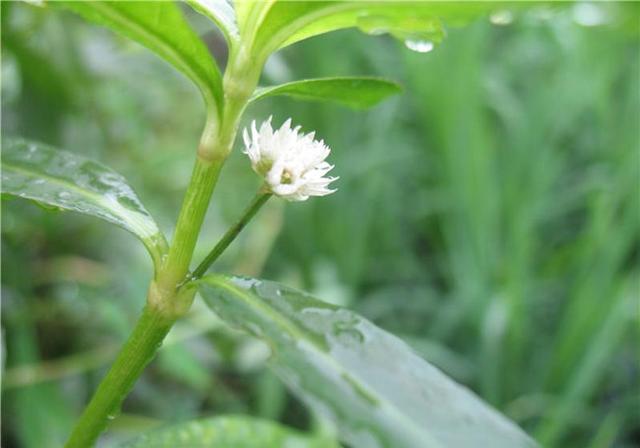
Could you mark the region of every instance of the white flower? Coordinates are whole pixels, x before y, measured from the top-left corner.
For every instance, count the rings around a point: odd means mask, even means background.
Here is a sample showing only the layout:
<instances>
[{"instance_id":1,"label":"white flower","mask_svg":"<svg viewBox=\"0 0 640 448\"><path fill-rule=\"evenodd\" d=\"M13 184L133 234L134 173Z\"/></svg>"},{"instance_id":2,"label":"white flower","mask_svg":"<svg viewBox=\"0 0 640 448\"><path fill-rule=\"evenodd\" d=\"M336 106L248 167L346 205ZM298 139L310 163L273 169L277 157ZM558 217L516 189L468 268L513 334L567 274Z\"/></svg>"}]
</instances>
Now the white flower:
<instances>
[{"instance_id":1,"label":"white flower","mask_svg":"<svg viewBox=\"0 0 640 448\"><path fill-rule=\"evenodd\" d=\"M314 140L315 133L303 134L299 132L300 126L291 129L291 119L286 120L280 128L274 131L271 125L271 116L267 121L263 122L258 131L255 121L251 123L251 134L245 129L243 135L245 146L244 152L250 158L253 170L265 178L266 185L270 192L290 201L305 201L311 196L323 196L337 191L327 187L338 177L324 177L334 166L325 161L331 150L322 141Z\"/></svg>"}]
</instances>

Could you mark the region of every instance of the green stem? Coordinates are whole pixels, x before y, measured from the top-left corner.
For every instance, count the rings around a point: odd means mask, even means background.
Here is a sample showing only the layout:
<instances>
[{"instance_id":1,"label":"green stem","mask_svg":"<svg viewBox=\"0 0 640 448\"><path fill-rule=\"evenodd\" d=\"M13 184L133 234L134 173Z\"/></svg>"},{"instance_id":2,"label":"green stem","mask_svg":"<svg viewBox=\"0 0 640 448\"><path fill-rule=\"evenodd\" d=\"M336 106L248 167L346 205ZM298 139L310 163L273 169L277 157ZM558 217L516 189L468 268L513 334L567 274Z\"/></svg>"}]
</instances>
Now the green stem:
<instances>
[{"instance_id":1,"label":"green stem","mask_svg":"<svg viewBox=\"0 0 640 448\"><path fill-rule=\"evenodd\" d=\"M202 223L206 213L210 199L217 181L222 163L216 160L208 162L198 157L195 164L191 179L177 223L172 245L166 262L158 280L159 287L168 295L172 294L176 287L184 281L187 276L189 266Z\"/></svg>"},{"instance_id":2,"label":"green stem","mask_svg":"<svg viewBox=\"0 0 640 448\"><path fill-rule=\"evenodd\" d=\"M266 193L261 190L254 198L244 212L241 218L231 227L227 231L211 251L192 273L191 279L195 280L203 276L209 268L233 241L258 211L267 201L273 195L270 193Z\"/></svg>"},{"instance_id":3,"label":"green stem","mask_svg":"<svg viewBox=\"0 0 640 448\"><path fill-rule=\"evenodd\" d=\"M67 448L84 448L92 446L99 435L105 428L109 419L113 419L119 411L122 402L147 364L151 361L157 349L175 321L175 318L169 318L146 306L133 331L95 393L91 401L82 414L65 446Z\"/></svg>"},{"instance_id":4,"label":"green stem","mask_svg":"<svg viewBox=\"0 0 640 448\"><path fill-rule=\"evenodd\" d=\"M108 424L109 418L118 412L123 401L146 366L155 355L163 340L177 319L187 312L192 302L195 291L184 288L178 291L179 286L187 276L189 266L200 229L224 159L204 160L198 157L179 217L173 241L166 261L159 270L157 277L150 285L147 300L147 304L132 333L77 422L67 443L64 448L86 448L91 446Z\"/></svg>"},{"instance_id":5,"label":"green stem","mask_svg":"<svg viewBox=\"0 0 640 448\"><path fill-rule=\"evenodd\" d=\"M156 352L174 323L189 310L196 290L183 283L187 277L192 256L209 203L223 164L231 150L235 137L240 117L256 85L261 67L252 63L250 58L238 58L237 52L232 52L224 79L224 111L220 120L213 109L209 110L207 121L201 140L193 172L178 219L174 236L166 261L160 266L149 288L146 306L132 333L75 426L65 448L86 448L92 445L106 426L110 416L114 416L119 410L123 400Z\"/></svg>"}]
</instances>

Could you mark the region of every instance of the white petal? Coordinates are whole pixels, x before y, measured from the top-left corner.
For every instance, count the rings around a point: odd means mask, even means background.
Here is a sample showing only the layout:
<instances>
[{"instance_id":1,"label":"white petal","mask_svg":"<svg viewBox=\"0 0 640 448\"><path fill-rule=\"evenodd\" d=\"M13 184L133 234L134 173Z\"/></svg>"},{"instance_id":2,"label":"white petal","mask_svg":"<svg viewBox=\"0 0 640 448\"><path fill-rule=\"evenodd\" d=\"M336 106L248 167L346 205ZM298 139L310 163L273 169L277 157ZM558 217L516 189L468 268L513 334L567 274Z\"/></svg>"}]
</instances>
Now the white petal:
<instances>
[{"instance_id":1,"label":"white petal","mask_svg":"<svg viewBox=\"0 0 640 448\"><path fill-rule=\"evenodd\" d=\"M302 201L307 199L311 196L323 196L336 191L327 187L338 177L324 177L335 167L324 160L330 155L331 150L322 140L318 141L314 140L315 132L304 134L300 132L301 126L291 127L292 121L290 117L278 129L273 130L270 116L258 129L255 120L251 124L251 133L246 128L243 133L245 147L244 151L250 159L254 170L265 177L265 181L273 193L290 201Z\"/></svg>"}]
</instances>

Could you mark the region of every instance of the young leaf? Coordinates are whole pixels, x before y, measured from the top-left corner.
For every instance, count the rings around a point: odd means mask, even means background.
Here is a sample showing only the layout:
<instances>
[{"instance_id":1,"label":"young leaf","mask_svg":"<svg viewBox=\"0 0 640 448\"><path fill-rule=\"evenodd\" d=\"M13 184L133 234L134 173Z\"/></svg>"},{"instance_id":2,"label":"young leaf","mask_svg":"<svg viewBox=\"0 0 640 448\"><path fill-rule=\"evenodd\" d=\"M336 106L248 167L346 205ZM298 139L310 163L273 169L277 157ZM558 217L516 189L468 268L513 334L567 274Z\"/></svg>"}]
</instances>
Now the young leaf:
<instances>
[{"instance_id":1,"label":"young leaf","mask_svg":"<svg viewBox=\"0 0 640 448\"><path fill-rule=\"evenodd\" d=\"M413 352L404 342L350 311L320 301L307 294L272 282L214 275L199 280L201 292L207 304L224 320L247 331L269 343L273 352L272 365L281 378L310 406L334 421L339 427L343 441L355 447L445 447L449 448L479 446L497 448L536 447L535 443L515 425L479 399L471 392L453 381Z\"/></svg>"},{"instance_id":2,"label":"young leaf","mask_svg":"<svg viewBox=\"0 0 640 448\"><path fill-rule=\"evenodd\" d=\"M256 447L271 448L293 447L306 448L338 448L337 444L325 438L312 437L295 430L270 421L244 416L222 416L213 418L188 422L154 430L121 445L120 448L191 448L195 447L204 448L228 447L239 448L252 448Z\"/></svg>"},{"instance_id":3,"label":"young leaf","mask_svg":"<svg viewBox=\"0 0 640 448\"><path fill-rule=\"evenodd\" d=\"M51 2L55 5L61 5L77 13L87 20L109 28L149 48L190 78L200 90L208 107L220 111L223 97L221 75L207 48L184 19L177 5L171 1L153 1L147 2L125 1L70 1L68 2Z\"/></svg>"},{"instance_id":4,"label":"young leaf","mask_svg":"<svg viewBox=\"0 0 640 448\"><path fill-rule=\"evenodd\" d=\"M256 27L253 43L254 53L263 59L278 49L304 39L339 29L355 27L374 35L388 33L406 42L426 42L437 43L445 36L444 23L456 25L468 22L472 19L495 9L504 8L504 3L496 2L424 2L390 1L355 1L303 1L295 2L277 1L262 9L259 22L247 24Z\"/></svg>"},{"instance_id":5,"label":"young leaf","mask_svg":"<svg viewBox=\"0 0 640 448\"><path fill-rule=\"evenodd\" d=\"M2 194L30 199L42 204L98 217L122 227L137 236L145 245L157 268L167 249L167 243L155 222L122 176L102 164L68 152L58 150L46 145L21 139L9 139L2 144Z\"/></svg>"},{"instance_id":6,"label":"young leaf","mask_svg":"<svg viewBox=\"0 0 640 448\"><path fill-rule=\"evenodd\" d=\"M265 0L261 1L234 1L234 9L240 34L247 35L245 34L254 32L256 31L261 20L264 16L266 11L268 11L276 0Z\"/></svg>"},{"instance_id":7,"label":"young leaf","mask_svg":"<svg viewBox=\"0 0 640 448\"><path fill-rule=\"evenodd\" d=\"M260 88L256 90L250 101L255 101L269 96L284 95L307 100L332 101L357 109L364 109L375 105L390 96L399 93L402 89L399 84L385 79L370 77L336 77L329 78L310 79L292 82L280 85Z\"/></svg>"},{"instance_id":8,"label":"young leaf","mask_svg":"<svg viewBox=\"0 0 640 448\"><path fill-rule=\"evenodd\" d=\"M187 0L190 5L197 11L209 18L218 26L225 36L229 44L236 42L239 38L239 33L234 8L227 0Z\"/></svg>"}]
</instances>

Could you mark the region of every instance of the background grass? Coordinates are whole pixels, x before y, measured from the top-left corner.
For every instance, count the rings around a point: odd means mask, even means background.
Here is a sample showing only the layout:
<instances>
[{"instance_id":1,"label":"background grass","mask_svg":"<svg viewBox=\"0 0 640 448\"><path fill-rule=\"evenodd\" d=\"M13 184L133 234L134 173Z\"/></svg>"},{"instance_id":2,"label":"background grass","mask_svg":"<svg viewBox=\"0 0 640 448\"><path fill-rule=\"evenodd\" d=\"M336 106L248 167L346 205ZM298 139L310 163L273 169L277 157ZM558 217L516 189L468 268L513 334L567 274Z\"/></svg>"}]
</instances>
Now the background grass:
<instances>
[{"instance_id":1,"label":"background grass","mask_svg":"<svg viewBox=\"0 0 640 448\"><path fill-rule=\"evenodd\" d=\"M638 337L639 333L640 151L640 48L637 33L613 26L584 27L575 23L575 9L567 8L550 13L523 13L509 26L495 26L484 20L463 29L451 29L443 44L428 54L412 53L395 40L345 31L303 42L271 58L264 73L265 85L307 77L366 74L386 76L404 83L405 94L363 114L327 104L270 99L249 109L246 120L273 115L277 125L290 115L306 130L314 130L333 148L332 160L340 177L338 194L300 204L270 203L217 266L221 270L283 281L355 310L412 344L425 357L514 419L547 447L631 447L640 444ZM150 271L144 250L130 235L87 217L55 212L18 201L3 201L2 232L3 447L58 447L132 325L144 301ZM163 228L171 233L190 170L204 114L196 93L186 80L146 50L68 15L10 2L2 2L2 133L33 138L102 160L125 175ZM305 428L318 424L264 366L267 351L260 343L230 330L197 304L193 313L177 327L128 400L105 441L118 439L162 422L223 413L250 413ZM195 257L200 260L248 202L259 182L242 154L236 150L223 174ZM201 17L188 15L215 55L225 57L221 39Z\"/></svg>"}]
</instances>

